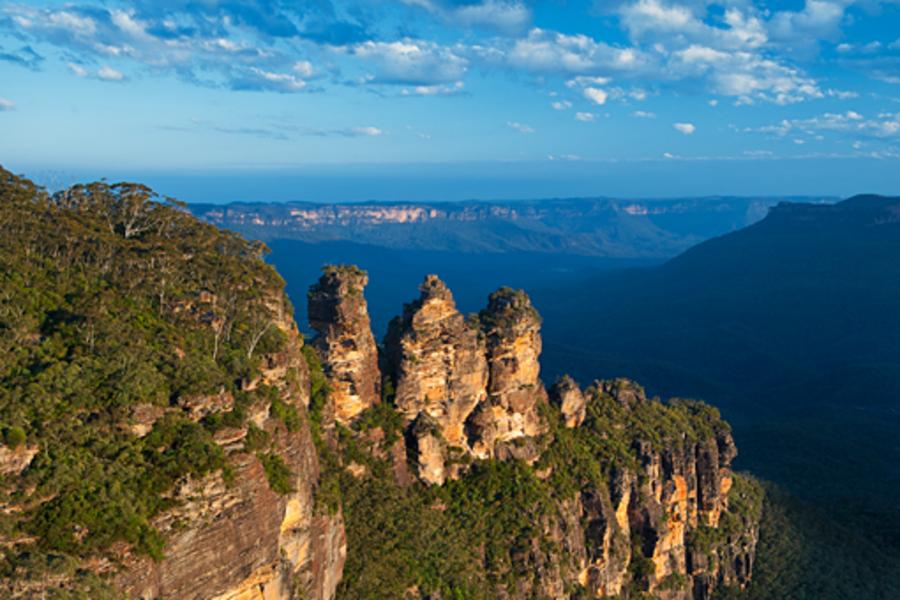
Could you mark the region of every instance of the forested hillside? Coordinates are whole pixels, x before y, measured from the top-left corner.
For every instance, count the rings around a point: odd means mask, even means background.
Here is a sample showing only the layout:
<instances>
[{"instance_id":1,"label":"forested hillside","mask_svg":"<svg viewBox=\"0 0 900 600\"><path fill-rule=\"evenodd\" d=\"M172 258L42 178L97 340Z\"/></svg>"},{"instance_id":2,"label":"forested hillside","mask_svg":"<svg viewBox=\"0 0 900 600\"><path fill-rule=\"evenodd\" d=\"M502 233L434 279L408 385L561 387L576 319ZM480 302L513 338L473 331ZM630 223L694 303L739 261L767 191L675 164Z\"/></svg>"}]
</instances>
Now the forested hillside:
<instances>
[{"instance_id":1,"label":"forested hillside","mask_svg":"<svg viewBox=\"0 0 900 600\"><path fill-rule=\"evenodd\" d=\"M266 498L244 480L248 469L264 470L270 488L282 496L299 489L283 455L293 446L279 438L300 427L302 372L289 368L285 378L271 377L273 359L288 350L296 334L280 277L261 260L264 247L197 221L179 206L140 185L93 183L50 196L25 179L0 170L0 419L5 445L0 451L0 485L3 594L82 593L94 598L110 590L110 574L144 569L142 556L161 565L159 579L166 579L164 556L173 554L172 517L180 529L191 530L191 515L171 512L186 503L185 481L216 482ZM214 590L234 579L234 574L211 574L208 568L201 579ZM268 518L280 523L278 502L271 500ZM228 552L214 558L228 569ZM138 590L141 584L122 580L119 585Z\"/></svg>"},{"instance_id":2,"label":"forested hillside","mask_svg":"<svg viewBox=\"0 0 900 600\"><path fill-rule=\"evenodd\" d=\"M0 429L0 568L4 598L279 598L575 598L608 595L654 596L670 600L704 599L716 591L745 589L752 579L763 498L759 483L730 469L736 450L728 425L709 405L684 399L661 402L627 379L598 380L584 388L565 377L548 390L540 379L541 317L524 291L500 287L478 315L462 316L448 287L435 276L426 276L418 298L406 305L380 346L373 337L364 292L368 275L354 266L329 266L307 297L315 339L304 345L283 292L284 282L262 259L264 247L197 221L179 205L138 184L93 183L49 195L27 180L3 171L0 178Z\"/></svg>"}]
</instances>

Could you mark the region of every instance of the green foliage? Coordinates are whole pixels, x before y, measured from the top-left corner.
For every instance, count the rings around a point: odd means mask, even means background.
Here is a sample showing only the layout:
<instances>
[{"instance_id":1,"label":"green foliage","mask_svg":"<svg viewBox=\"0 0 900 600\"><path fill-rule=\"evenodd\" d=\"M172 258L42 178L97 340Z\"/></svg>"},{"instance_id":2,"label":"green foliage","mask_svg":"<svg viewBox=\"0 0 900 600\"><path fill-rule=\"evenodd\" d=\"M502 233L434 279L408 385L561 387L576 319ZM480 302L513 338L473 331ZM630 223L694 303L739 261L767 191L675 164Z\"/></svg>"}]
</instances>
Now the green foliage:
<instances>
[{"instance_id":1,"label":"green foliage","mask_svg":"<svg viewBox=\"0 0 900 600\"><path fill-rule=\"evenodd\" d=\"M299 431L302 421L296 407L285 402L277 395L271 398L270 411L271 416L281 421L289 432L293 433Z\"/></svg>"},{"instance_id":2,"label":"green foliage","mask_svg":"<svg viewBox=\"0 0 900 600\"><path fill-rule=\"evenodd\" d=\"M539 527L540 518L549 510L550 491L546 484L535 478L530 468L522 463L490 461L476 464L469 475L436 490L417 484L404 489L394 484L389 473L380 473L360 480L346 473L341 478L343 506L347 527L349 553L339 594L343 598L402 598L409 587L416 586L426 595L483 600L495 598L499 587L516 579L534 576L517 558Z\"/></svg>"},{"instance_id":3,"label":"green foliage","mask_svg":"<svg viewBox=\"0 0 900 600\"><path fill-rule=\"evenodd\" d=\"M340 478L342 474L339 457L335 449L325 441L323 427L324 414L329 398L330 391L319 356L313 347L304 344L302 351L309 372L310 382L310 399L308 414L311 434L318 453L321 470L319 482L315 495L317 510L331 514L335 514L341 506L342 495Z\"/></svg>"},{"instance_id":4,"label":"green foliage","mask_svg":"<svg viewBox=\"0 0 900 600\"><path fill-rule=\"evenodd\" d=\"M384 444L389 447L402 436L402 417L393 405L383 400L381 403L369 408L359 415L353 424L354 429L361 432L365 432L379 428L384 432Z\"/></svg>"},{"instance_id":5,"label":"green foliage","mask_svg":"<svg viewBox=\"0 0 900 600\"><path fill-rule=\"evenodd\" d=\"M302 352L310 374L310 393L309 414L314 437L320 438L323 417L330 392L320 358L312 346L303 345Z\"/></svg>"},{"instance_id":6,"label":"green foliage","mask_svg":"<svg viewBox=\"0 0 900 600\"><path fill-rule=\"evenodd\" d=\"M282 458L278 454L271 453L261 453L257 455L263 466L270 488L278 494L283 495L290 493L294 491L293 482L293 474Z\"/></svg>"},{"instance_id":7,"label":"green foliage","mask_svg":"<svg viewBox=\"0 0 900 600\"><path fill-rule=\"evenodd\" d=\"M341 598L402 597L407 589L417 587L424 596L490 598L535 578L534 543L546 554L560 553L544 534L547 519L556 517L562 503L583 491L605 490L616 469L637 468L637 443L641 441L678 452L688 444L727 428L715 410L700 403L677 401L667 404L652 400L640 400L628 407L596 389L588 389L587 421L578 429L565 428L558 410L542 404L542 417L549 428L539 462L533 467L517 461L475 461L459 480L452 480L440 487L429 488L417 483L405 488L394 485L390 464L367 455L353 435L339 432L343 455L335 462L340 488L340 498L348 533L348 556L340 591ZM736 512L743 515L755 512L758 500L754 485L736 477L732 493ZM630 574L634 582L648 582L655 570L653 562L643 554L639 536L634 547L620 550L631 553ZM380 407L366 411L355 428L362 431L383 425ZM339 466L352 461L366 465L370 474L357 479ZM663 583L669 590L685 589L685 578L671 577ZM723 537L708 540L711 553ZM547 480L536 477L535 472L550 472Z\"/></svg>"},{"instance_id":8,"label":"green foliage","mask_svg":"<svg viewBox=\"0 0 900 600\"><path fill-rule=\"evenodd\" d=\"M834 514L791 496L778 487L767 485L762 503L762 515L753 578L748 590L722 589L716 596L718 600L767 600L771 598L790 598L794 600L840 600L849 598L886 599L900 598L900 561L891 549L870 536L868 529L836 520Z\"/></svg>"},{"instance_id":9,"label":"green foliage","mask_svg":"<svg viewBox=\"0 0 900 600\"><path fill-rule=\"evenodd\" d=\"M701 402L685 400L673 400L666 404L655 400L641 400L627 407L595 387L589 387L585 392L588 401L585 422L577 428L565 428L559 411L548 406L542 406L542 418L549 424L551 444L544 450L537 469L551 469L551 484L561 498L571 497L586 487L601 487L613 476L613 471L627 467L637 469L637 441L648 443L658 449L684 448L684 444L706 439L721 431L727 431L728 426L721 418L717 410Z\"/></svg>"},{"instance_id":10,"label":"green foliage","mask_svg":"<svg viewBox=\"0 0 900 600\"><path fill-rule=\"evenodd\" d=\"M677 591L686 589L688 582L686 576L680 573L672 573L663 579L659 584L658 589L665 591Z\"/></svg>"},{"instance_id":11,"label":"green foliage","mask_svg":"<svg viewBox=\"0 0 900 600\"><path fill-rule=\"evenodd\" d=\"M26 441L27 437L25 432L21 427L13 426L3 429L3 441L10 449L15 449L23 445Z\"/></svg>"},{"instance_id":12,"label":"green foliage","mask_svg":"<svg viewBox=\"0 0 900 600\"><path fill-rule=\"evenodd\" d=\"M22 557L70 556L76 559L102 553L119 540L159 560L164 554L164 542L151 524L152 518L169 505L167 494L179 479L229 471L223 452L211 437L219 427L242 427L254 397L239 390L240 383L257 377L261 354L281 350L286 338L273 324L271 297L282 298L284 281L261 260L266 247L197 221L173 201L160 198L143 185L99 183L78 186L51 196L32 183L0 169L0 423L14 424L4 429L4 443L13 446L27 442L41 449L22 476L0 480L0 495L28 508L0 515L0 529L12 537L32 535L38 540L28 553L7 551L0 555L0 569L30 568L41 561ZM223 390L235 395L235 408L225 415L213 414L197 424L184 417L178 401ZM142 439L129 432L133 409L145 403L161 407L166 413ZM298 426L297 414L281 404L273 409L289 428ZM268 469L279 488L284 475L277 461L270 459Z\"/></svg>"},{"instance_id":13,"label":"green foliage","mask_svg":"<svg viewBox=\"0 0 900 600\"><path fill-rule=\"evenodd\" d=\"M247 433L244 442L244 448L246 452L252 453L266 449L269 446L270 436L267 432L261 429L251 422L248 425Z\"/></svg>"}]
</instances>

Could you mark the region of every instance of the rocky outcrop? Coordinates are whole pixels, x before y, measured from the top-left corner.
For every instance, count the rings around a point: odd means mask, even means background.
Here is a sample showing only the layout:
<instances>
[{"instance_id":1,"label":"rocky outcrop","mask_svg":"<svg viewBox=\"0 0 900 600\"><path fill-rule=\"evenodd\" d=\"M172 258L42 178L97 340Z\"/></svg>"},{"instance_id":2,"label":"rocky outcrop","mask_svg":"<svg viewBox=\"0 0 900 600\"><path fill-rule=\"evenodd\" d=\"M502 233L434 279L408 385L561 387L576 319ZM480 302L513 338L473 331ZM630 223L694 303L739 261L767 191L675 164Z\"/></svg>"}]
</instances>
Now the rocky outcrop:
<instances>
[{"instance_id":1,"label":"rocky outcrop","mask_svg":"<svg viewBox=\"0 0 900 600\"><path fill-rule=\"evenodd\" d=\"M524 438L537 436L542 430L537 404L546 401L546 391L539 377L540 372L539 357L542 347L540 332L540 318L524 291L503 288L491 294L487 308L480 313L480 324L486 341L487 359L489 367L488 400L480 405L468 424L468 431L473 453L478 459L495 456L500 446Z\"/></svg>"},{"instance_id":2,"label":"rocky outcrop","mask_svg":"<svg viewBox=\"0 0 900 600\"><path fill-rule=\"evenodd\" d=\"M663 600L708 600L720 586L746 586L751 576L757 536L754 489L729 469L737 451L726 425L706 406L681 400L666 405L647 397L642 387L626 379L596 382L584 391L570 378L560 379L547 394L539 377L540 319L525 293L504 288L494 293L478 318L461 316L449 290L436 276L426 277L419 295L389 327L381 363L391 385L385 389L403 429L371 457L391 467L381 472L345 458L340 465L360 481L389 473L402 489L414 479L434 487L467 477L470 463L483 459L528 462L537 478L548 480L548 503L529 525L530 537L519 537L498 577L495 597L511 599L628 596L641 592ZM269 490L260 460L243 450L246 430L222 433L220 443L231 452L237 486L227 487L217 478L185 482L176 492L178 507L164 514L156 525L171 541L161 563L137 558L120 582L134 597L176 597L239 600L300 597L327 600L335 595L347 550L340 511L331 515L315 509L315 482L321 477L310 430L289 433L265 406L250 407L251 420L270 435L293 475L293 492L281 496ZM329 270L310 296L317 305L318 352L330 384L341 386L336 398L349 399L364 383L373 393L382 374L368 352L357 352L371 334L359 273L349 270ZM302 410L309 402L309 376L299 354L299 337L288 327L293 342L283 354L269 358L262 380L280 387L283 397ZM376 448L387 430L362 428L334 403L360 447ZM359 395L345 406L362 406ZM362 378L352 364L362 364ZM327 314L342 324L326 322Z\"/></svg>"},{"instance_id":3,"label":"rocky outcrop","mask_svg":"<svg viewBox=\"0 0 900 600\"><path fill-rule=\"evenodd\" d=\"M320 334L312 341L321 356L330 389L330 398L335 419L341 423L348 423L365 410L379 402L381 379L378 367L378 354L370 323L367 307L363 291L369 280L366 273L354 266L328 266L319 281L309 292L308 306L310 325Z\"/></svg>"},{"instance_id":4,"label":"rocky outcrop","mask_svg":"<svg viewBox=\"0 0 900 600\"><path fill-rule=\"evenodd\" d=\"M395 405L407 424L422 423L420 416L427 416L430 432L428 436L449 446L468 450L468 441L465 434L465 424L472 411L487 398L488 370L485 343L477 322L463 317L456 308L451 292L437 276L429 275L420 287L420 298L405 307L403 314L391 323L385 342L385 351L389 371L395 383ZM420 434L414 437L419 445L424 443L432 447L426 452L419 452L419 456L428 455L434 457L435 445ZM432 478L443 479L432 460Z\"/></svg>"},{"instance_id":5,"label":"rocky outcrop","mask_svg":"<svg viewBox=\"0 0 900 600\"><path fill-rule=\"evenodd\" d=\"M122 568L115 584L131 597L146 599L168 598L234 600L285 600L297 598L328 600L334 598L342 573L347 546L341 514L324 514L316 508L315 496L320 467L309 427L305 424L291 432L270 408L270 401L260 400L248 408L248 423L239 428L220 430L215 439L225 449L233 474L228 484L218 472L198 480L184 479L170 495L175 507L160 514L153 523L167 541L162 560L156 561L122 547ZM262 382L275 387L282 402L304 415L310 399L309 374L300 350L303 342L292 320L287 316L275 323L289 338L284 351L264 357L265 367L258 382L247 382L250 389ZM252 423L271 437L271 451L281 457L290 472L290 491L283 495L273 490L259 456L246 450L247 432ZM225 407L216 395L215 402L190 401L183 409L190 415L200 406L204 413Z\"/></svg>"},{"instance_id":6,"label":"rocky outcrop","mask_svg":"<svg viewBox=\"0 0 900 600\"><path fill-rule=\"evenodd\" d=\"M447 445L435 420L427 413L423 412L419 414L410 429L410 438L415 459L416 472L420 480L428 484L441 485L447 480L447 464L448 458Z\"/></svg>"},{"instance_id":7,"label":"rocky outcrop","mask_svg":"<svg viewBox=\"0 0 900 600\"><path fill-rule=\"evenodd\" d=\"M646 592L664 600L702 600L711 597L715 588L724 585L743 587L749 583L758 532L759 490L731 473L730 465L737 452L730 434L718 416L700 416L691 430L667 436L663 431L677 421L660 416L660 411L681 411L680 406L663 408L658 401L647 399L641 387L623 379L597 383L580 395L611 420L600 423L589 420L579 426L592 436L610 428L637 433L619 437L620 442L631 437L631 460L619 459L605 485L586 487L560 506L551 540L565 549L561 554L569 569L578 572L578 582L594 597L615 596L627 589ZM573 394L572 381L564 381L554 387L554 397ZM729 499L737 492L740 507L729 506ZM694 405L686 405L682 414L690 414ZM741 482L742 490L732 490L736 480ZM569 426L568 415L563 413L563 425ZM639 420L645 427L634 427Z\"/></svg>"},{"instance_id":8,"label":"rocky outcrop","mask_svg":"<svg viewBox=\"0 0 900 600\"><path fill-rule=\"evenodd\" d=\"M581 424L584 420L586 413L586 401L577 383L567 375L560 378L553 386L550 391L550 400L562 413L566 427L573 428Z\"/></svg>"},{"instance_id":9,"label":"rocky outcrop","mask_svg":"<svg viewBox=\"0 0 900 600\"><path fill-rule=\"evenodd\" d=\"M463 471L461 462L448 460L449 454L467 455L471 458L518 458L533 460L537 455L537 447L532 441L542 430L537 405L546 400L546 392L539 378L540 319L524 292L503 288L490 296L488 307L477 317L464 318L456 308L451 291L436 275L429 275L420 287L420 297L405 307L403 314L392 322L384 343L387 371L395 385L394 404L406 423L420 478L430 483L438 483Z\"/></svg>"},{"instance_id":10,"label":"rocky outcrop","mask_svg":"<svg viewBox=\"0 0 900 600\"><path fill-rule=\"evenodd\" d=\"M11 448L4 445L0 444L0 475L5 476L11 476L18 475L27 468L38 453L40 449L37 445L30 444L26 445L21 445L16 448Z\"/></svg>"}]
</instances>

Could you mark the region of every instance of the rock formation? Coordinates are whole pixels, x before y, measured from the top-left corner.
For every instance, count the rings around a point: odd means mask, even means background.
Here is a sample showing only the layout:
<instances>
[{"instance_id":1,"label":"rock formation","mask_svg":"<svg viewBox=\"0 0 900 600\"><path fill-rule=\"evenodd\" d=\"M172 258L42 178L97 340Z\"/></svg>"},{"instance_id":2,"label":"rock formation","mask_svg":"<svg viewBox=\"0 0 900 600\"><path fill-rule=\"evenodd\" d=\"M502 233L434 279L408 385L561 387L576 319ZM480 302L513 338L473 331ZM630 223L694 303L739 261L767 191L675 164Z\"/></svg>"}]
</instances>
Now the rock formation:
<instances>
[{"instance_id":1,"label":"rock formation","mask_svg":"<svg viewBox=\"0 0 900 600\"><path fill-rule=\"evenodd\" d=\"M269 402L252 405L249 422L238 429L224 429L217 434L217 442L227 451L233 470L233 485L226 484L217 472L202 479L182 481L172 495L175 507L159 515L154 524L167 540L164 558L160 561L126 551L122 559L123 569L115 584L133 598L151 599L166 598L233 600L277 600L301 597L313 600L332 600L341 579L346 552L346 541L341 513L330 515L316 508L315 494L321 471L309 427L290 432L272 411ZM302 339L290 317L273 323L289 337L285 351L267 357L259 382L248 383L251 388L263 381L276 388L282 401L303 413L310 402L309 372L301 353ZM272 490L260 459L245 449L250 424L266 432L291 473L291 492L281 495Z\"/></svg>"},{"instance_id":2,"label":"rock formation","mask_svg":"<svg viewBox=\"0 0 900 600\"><path fill-rule=\"evenodd\" d=\"M422 479L435 484L458 474L462 468L457 464L442 469L440 463L448 463L447 451L465 454L475 458L501 457L536 458L536 446L528 443L512 445L513 440L533 438L542 432L537 406L546 399L546 393L540 380L538 359L541 349L539 316L525 293L504 288L491 295L488 306L478 317L465 318L457 310L450 290L436 275L429 275L420 287L420 298L405 307L403 314L392 322L385 340L386 370L395 382L395 405L413 434L411 438Z\"/></svg>"},{"instance_id":3,"label":"rock formation","mask_svg":"<svg viewBox=\"0 0 900 600\"><path fill-rule=\"evenodd\" d=\"M543 431L537 409L538 403L546 401L546 391L539 377L540 367L538 360L542 347L540 332L540 318L524 291L503 288L490 295L488 307L480 313L480 324L486 340L487 356L489 368L488 401L480 405L469 424L469 434L474 455L480 459L495 456L500 446L521 438L534 437Z\"/></svg>"},{"instance_id":4,"label":"rock formation","mask_svg":"<svg viewBox=\"0 0 900 600\"><path fill-rule=\"evenodd\" d=\"M0 353L14 364L5 373L0 428L0 596L14 598L53 596L253 600L334 600L340 590L346 598L479 596L514 599L653 595L664 600L706 600L722 585L746 586L752 573L761 501L760 486L730 471L736 451L728 428L715 409L696 401L648 399L641 387L625 379L595 383L582 392L570 378L554 385L550 402L540 378L540 317L525 293L502 287L478 316L462 317L448 288L435 276L427 276L418 296L391 325L380 357L372 335L364 292L368 276L355 267L328 267L309 295L310 321L319 336L305 348L277 274L261 260L262 247L196 222L182 211L152 200L143 186L95 184L65 191L53 198L0 169L0 220L17 229L0 241L0 264L14 266L1 329L15 337ZM124 199L145 224L116 223ZM32 367L45 359L51 365L34 373Z\"/></svg>"},{"instance_id":5,"label":"rock formation","mask_svg":"<svg viewBox=\"0 0 900 600\"><path fill-rule=\"evenodd\" d=\"M729 495L735 480L729 468L736 451L731 435L716 415L705 422L700 426L674 437L659 432L624 436L621 440L632 439L633 466L624 460L613 469L612 476L604 485L584 487L560 507L556 522L549 525L551 540L565 548L561 553L563 568L578 571L578 582L595 597L616 596L626 589L643 591L665 600L711 599L713 590L720 585L743 586L749 582L758 531L758 515L729 511ZM626 431L638 420L648 424L658 413L658 401L647 399L641 387L622 379L596 383L582 394L569 379L554 386L554 397L583 398L598 405L611 421L602 423L587 421L574 427L588 430L575 435L597 435L597 429L611 427ZM758 503L757 489L737 490L742 502ZM570 427L569 415L562 413L564 426ZM727 513L729 523L723 527L721 519ZM675 423L663 417L659 424ZM558 584L542 583L545 589Z\"/></svg>"},{"instance_id":6,"label":"rock formation","mask_svg":"<svg viewBox=\"0 0 900 600\"><path fill-rule=\"evenodd\" d=\"M421 294L419 299L405 307L403 316L392 322L385 343L385 349L395 380L395 405L409 424L424 412L435 421L439 433L448 444L455 446L466 446L463 424L475 407L486 398L488 372L485 354L485 345L476 323L466 319L457 311L451 292L437 276L429 275L420 287Z\"/></svg>"},{"instance_id":7,"label":"rock formation","mask_svg":"<svg viewBox=\"0 0 900 600\"><path fill-rule=\"evenodd\" d=\"M553 404L558 407L564 418L566 427L573 428L581 424L584 420L586 413L586 401L577 383L570 376L563 376L554 385L550 391L550 399Z\"/></svg>"},{"instance_id":8,"label":"rock formation","mask_svg":"<svg viewBox=\"0 0 900 600\"><path fill-rule=\"evenodd\" d=\"M363 291L368 282L367 275L358 268L350 266L332 266L327 268L317 284L309 292L309 313L310 325L320 334L312 341L322 358L330 389L330 396L335 418L340 423L348 423L366 409L379 402L381 381L378 366L378 356Z\"/></svg>"}]
</instances>

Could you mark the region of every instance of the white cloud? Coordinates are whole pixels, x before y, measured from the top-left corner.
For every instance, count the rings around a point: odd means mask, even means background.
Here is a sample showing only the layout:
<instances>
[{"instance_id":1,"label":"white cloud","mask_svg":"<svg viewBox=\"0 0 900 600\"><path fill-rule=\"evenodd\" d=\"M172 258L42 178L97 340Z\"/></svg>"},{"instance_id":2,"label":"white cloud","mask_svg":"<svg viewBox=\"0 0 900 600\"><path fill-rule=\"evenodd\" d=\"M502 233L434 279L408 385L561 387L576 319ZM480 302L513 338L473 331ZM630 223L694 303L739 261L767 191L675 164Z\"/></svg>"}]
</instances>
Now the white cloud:
<instances>
[{"instance_id":1,"label":"white cloud","mask_svg":"<svg viewBox=\"0 0 900 600\"><path fill-rule=\"evenodd\" d=\"M68 63L68 67L71 72L75 75L79 77L87 77L88 73L86 69L81 66L74 63Z\"/></svg>"},{"instance_id":2,"label":"white cloud","mask_svg":"<svg viewBox=\"0 0 900 600\"><path fill-rule=\"evenodd\" d=\"M376 127L370 126L366 126L362 127L357 127L350 130L355 134L359 136L370 137L379 137L384 134L383 130Z\"/></svg>"},{"instance_id":3,"label":"white cloud","mask_svg":"<svg viewBox=\"0 0 900 600\"><path fill-rule=\"evenodd\" d=\"M673 126L676 130L685 135L689 135L693 134L696 130L696 126L694 124L685 122L680 122L678 123L674 123Z\"/></svg>"},{"instance_id":4,"label":"white cloud","mask_svg":"<svg viewBox=\"0 0 900 600\"><path fill-rule=\"evenodd\" d=\"M236 81L233 85L236 89L259 90L266 90L287 93L303 91L307 85L306 81L292 73L284 73L268 71L256 67L252 67L244 74L243 79Z\"/></svg>"},{"instance_id":5,"label":"white cloud","mask_svg":"<svg viewBox=\"0 0 900 600\"><path fill-rule=\"evenodd\" d=\"M105 65L96 70L89 70L83 66L71 62L66 65L72 74L81 78L90 78L113 82L122 82L125 78L124 73Z\"/></svg>"},{"instance_id":6,"label":"white cloud","mask_svg":"<svg viewBox=\"0 0 900 600\"><path fill-rule=\"evenodd\" d=\"M570 88L579 87L586 87L591 85L595 85L599 86L606 85L612 80L608 77L594 76L578 76L566 81L566 86Z\"/></svg>"},{"instance_id":7,"label":"white cloud","mask_svg":"<svg viewBox=\"0 0 900 600\"><path fill-rule=\"evenodd\" d=\"M124 74L121 72L108 66L104 65L99 69L96 76L100 79L108 81L122 81L124 78Z\"/></svg>"},{"instance_id":8,"label":"white cloud","mask_svg":"<svg viewBox=\"0 0 900 600\"><path fill-rule=\"evenodd\" d=\"M579 112L575 114L575 119L582 122L591 122L595 121L596 116L592 113L586 112Z\"/></svg>"},{"instance_id":9,"label":"white cloud","mask_svg":"<svg viewBox=\"0 0 900 600\"><path fill-rule=\"evenodd\" d=\"M12 101L2 97L0 97L0 112L4 112L13 111L15 108L16 104Z\"/></svg>"},{"instance_id":10,"label":"white cloud","mask_svg":"<svg viewBox=\"0 0 900 600\"><path fill-rule=\"evenodd\" d=\"M656 114L652 112L638 110L633 112L632 115L637 118L652 119L656 118Z\"/></svg>"},{"instance_id":11,"label":"white cloud","mask_svg":"<svg viewBox=\"0 0 900 600\"><path fill-rule=\"evenodd\" d=\"M309 61L303 60L295 62L292 69L295 72L301 77L308 79L312 77L314 72L313 65Z\"/></svg>"},{"instance_id":12,"label":"white cloud","mask_svg":"<svg viewBox=\"0 0 900 600\"><path fill-rule=\"evenodd\" d=\"M842 100L855 99L859 97L858 93L853 91L849 91L833 89L829 89L825 92L827 96L836 98Z\"/></svg>"},{"instance_id":13,"label":"white cloud","mask_svg":"<svg viewBox=\"0 0 900 600\"><path fill-rule=\"evenodd\" d=\"M523 134L532 134L536 131L529 125L513 121L509 121L511 122L507 122L507 126Z\"/></svg>"},{"instance_id":14,"label":"white cloud","mask_svg":"<svg viewBox=\"0 0 900 600\"><path fill-rule=\"evenodd\" d=\"M839 33L846 7L853 2L846 0L806 0L803 8L799 11L782 11L774 14L770 20L769 27L770 35L777 40L792 44L831 39Z\"/></svg>"},{"instance_id":15,"label":"white cloud","mask_svg":"<svg viewBox=\"0 0 900 600\"><path fill-rule=\"evenodd\" d=\"M511 33L523 30L531 21L531 11L526 4L518 0L484 0L478 2L459 5L443 0L400 0L406 4L423 8L448 22L466 27L487 27Z\"/></svg>"},{"instance_id":16,"label":"white cloud","mask_svg":"<svg viewBox=\"0 0 900 600\"><path fill-rule=\"evenodd\" d=\"M454 53L452 49L428 41L407 39L391 42L369 41L353 46L350 50L354 55L375 68L375 73L368 79L375 83L395 83L413 85L432 85L442 83L452 83L462 79L468 68L468 60Z\"/></svg>"},{"instance_id":17,"label":"white cloud","mask_svg":"<svg viewBox=\"0 0 900 600\"><path fill-rule=\"evenodd\" d=\"M675 52L669 66L670 75L683 79L707 79L713 92L725 96L738 97L745 104L760 100L784 104L790 104L813 98L820 98L824 95L815 80L804 75L797 69L760 56L754 52L742 51L727 52L696 45Z\"/></svg>"},{"instance_id":18,"label":"white cloud","mask_svg":"<svg viewBox=\"0 0 900 600\"><path fill-rule=\"evenodd\" d=\"M727 49L757 48L765 44L768 38L765 27L752 5L736 6L743 2L732 2L732 6L725 11L722 24L728 27L718 27L707 24L704 20L707 2L674 3L657 0L639 0L635 2L623 2L618 12L623 26L633 40L638 41L649 40L664 47L675 47L693 43Z\"/></svg>"},{"instance_id":19,"label":"white cloud","mask_svg":"<svg viewBox=\"0 0 900 600\"><path fill-rule=\"evenodd\" d=\"M637 70L645 66L647 58L642 52L634 48L619 48L598 41L584 34L570 35L534 28L523 38L516 40L510 48L500 47L485 55L516 69L535 72L582 74L597 74L601 71L606 72L628 72Z\"/></svg>"},{"instance_id":20,"label":"white cloud","mask_svg":"<svg viewBox=\"0 0 900 600\"><path fill-rule=\"evenodd\" d=\"M524 29L531 20L531 10L521 2L516 2L497 0L486 0L480 4L473 4L459 7L451 13L453 20L463 25L470 26L488 26L507 31L516 31Z\"/></svg>"},{"instance_id":21,"label":"white cloud","mask_svg":"<svg viewBox=\"0 0 900 600\"><path fill-rule=\"evenodd\" d=\"M87 35L93 35L97 30L97 26L94 20L89 17L81 16L64 10L62 11L48 13L48 21L52 26L78 34Z\"/></svg>"},{"instance_id":22,"label":"white cloud","mask_svg":"<svg viewBox=\"0 0 900 600\"><path fill-rule=\"evenodd\" d=\"M583 159L580 155L570 154L557 155L549 154L547 158L550 161L579 161Z\"/></svg>"},{"instance_id":23,"label":"white cloud","mask_svg":"<svg viewBox=\"0 0 900 600\"><path fill-rule=\"evenodd\" d=\"M900 112L895 113L887 112L880 113L874 117L866 117L859 112L850 110L840 113L826 113L820 116L803 119L784 119L778 123L761 127L744 129L745 132L767 134L779 137L795 136L802 141L802 136L813 139L820 139L823 133L835 133L846 136L859 136L884 139L900 136Z\"/></svg>"},{"instance_id":24,"label":"white cloud","mask_svg":"<svg viewBox=\"0 0 900 600\"><path fill-rule=\"evenodd\" d=\"M400 93L405 96L446 96L459 94L463 92L465 85L463 81L458 81L451 84L421 85L410 88L404 88Z\"/></svg>"},{"instance_id":25,"label":"white cloud","mask_svg":"<svg viewBox=\"0 0 900 600\"><path fill-rule=\"evenodd\" d=\"M710 107L714 107L714 108L718 106L719 102L717 99L710 99L708 103Z\"/></svg>"},{"instance_id":26,"label":"white cloud","mask_svg":"<svg viewBox=\"0 0 900 600\"><path fill-rule=\"evenodd\" d=\"M570 109L572 106L572 102L565 100L560 101L556 101L551 103L551 107L555 110L561 111Z\"/></svg>"},{"instance_id":27,"label":"white cloud","mask_svg":"<svg viewBox=\"0 0 900 600\"><path fill-rule=\"evenodd\" d=\"M608 93L600 88L589 87L585 88L583 92L586 98L598 105L604 105L608 98Z\"/></svg>"}]
</instances>

